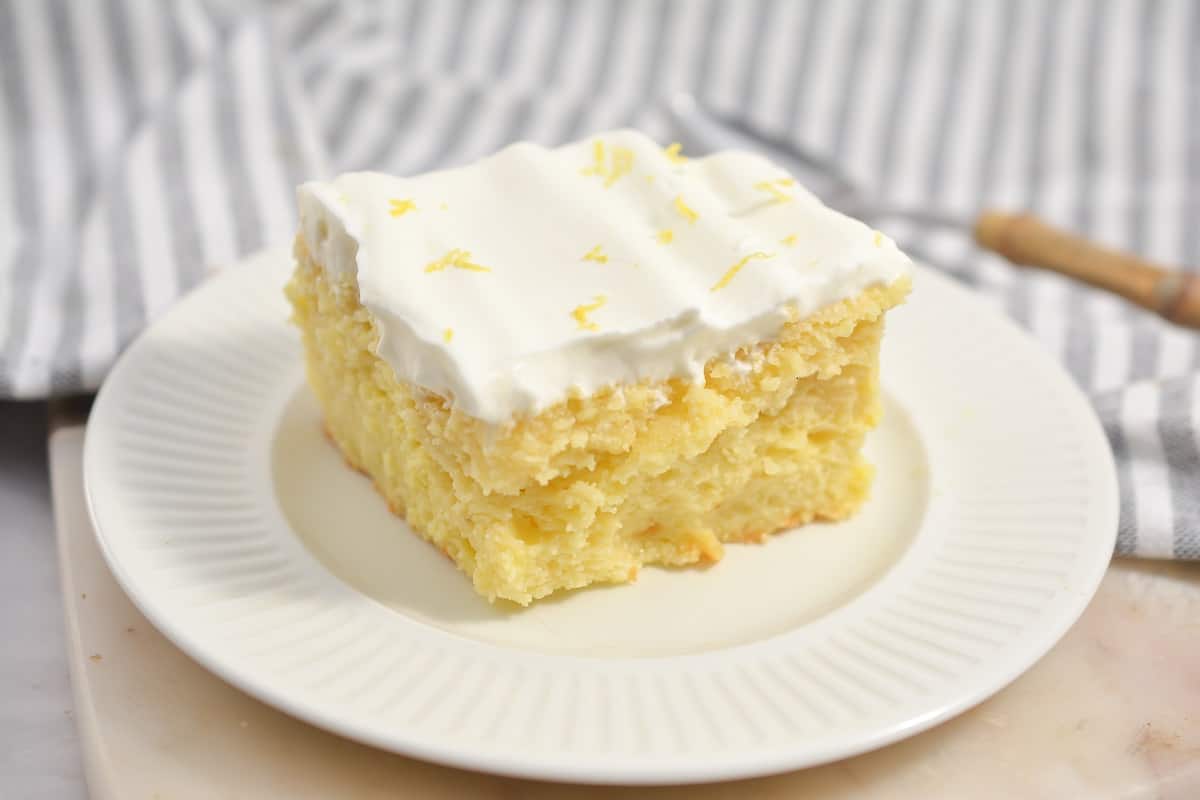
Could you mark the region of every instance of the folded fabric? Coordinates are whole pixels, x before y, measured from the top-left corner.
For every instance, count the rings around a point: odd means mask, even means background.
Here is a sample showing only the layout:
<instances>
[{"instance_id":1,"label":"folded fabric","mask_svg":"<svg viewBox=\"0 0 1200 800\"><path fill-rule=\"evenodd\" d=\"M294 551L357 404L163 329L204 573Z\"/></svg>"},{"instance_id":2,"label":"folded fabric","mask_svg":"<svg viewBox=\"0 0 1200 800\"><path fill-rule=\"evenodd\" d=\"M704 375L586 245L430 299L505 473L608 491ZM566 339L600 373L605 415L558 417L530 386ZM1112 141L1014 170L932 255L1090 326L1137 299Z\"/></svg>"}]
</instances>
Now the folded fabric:
<instances>
[{"instance_id":1,"label":"folded fabric","mask_svg":"<svg viewBox=\"0 0 1200 800\"><path fill-rule=\"evenodd\" d=\"M1133 3L966 4L950 0L839 3L766 0L747 2L457 2L252 4L115 0L86 3L0 1L0 397L37 398L95 390L125 344L209 269L291 236L295 183L339 171L372 168L404 174L467 161L520 138L555 144L624 124L671 141L663 99L684 89L719 111L837 160L877 199L969 214L987 206L1027 209L1090 237L1167 262L1197 264L1200 247L1200 60L1193 45L1200 7ZM974 249L966 237L897 223L886 229L916 256L964 280L1036 335L1094 399L1118 460L1123 501L1118 552L1151 557L1200 558L1200 338L1090 289L1018 268Z\"/></svg>"}]
</instances>

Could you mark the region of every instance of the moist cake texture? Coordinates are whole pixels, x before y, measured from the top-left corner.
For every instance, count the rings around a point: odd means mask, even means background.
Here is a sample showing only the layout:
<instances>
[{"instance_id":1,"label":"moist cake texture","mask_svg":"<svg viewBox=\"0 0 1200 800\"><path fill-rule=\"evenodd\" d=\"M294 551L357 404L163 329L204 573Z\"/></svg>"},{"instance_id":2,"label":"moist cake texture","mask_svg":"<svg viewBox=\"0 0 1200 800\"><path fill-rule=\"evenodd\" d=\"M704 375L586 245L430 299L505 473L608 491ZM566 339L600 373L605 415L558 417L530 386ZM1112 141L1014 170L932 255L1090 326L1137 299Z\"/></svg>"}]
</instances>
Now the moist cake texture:
<instances>
[{"instance_id":1,"label":"moist cake texture","mask_svg":"<svg viewBox=\"0 0 1200 800\"><path fill-rule=\"evenodd\" d=\"M844 519L867 497L872 471L860 454L864 436L879 421L878 355L885 311L904 300L911 264L886 237L823 206L776 166L752 154L732 152L691 160L632 131L616 131L555 150L521 143L468 167L405 179L363 172L301 186L295 274L287 289L305 348L308 379L323 411L327 431L349 463L367 474L396 513L453 559L483 596L525 604L559 590L633 580L642 565L719 561L725 542L761 541L770 533L812 521Z\"/></svg>"}]
</instances>

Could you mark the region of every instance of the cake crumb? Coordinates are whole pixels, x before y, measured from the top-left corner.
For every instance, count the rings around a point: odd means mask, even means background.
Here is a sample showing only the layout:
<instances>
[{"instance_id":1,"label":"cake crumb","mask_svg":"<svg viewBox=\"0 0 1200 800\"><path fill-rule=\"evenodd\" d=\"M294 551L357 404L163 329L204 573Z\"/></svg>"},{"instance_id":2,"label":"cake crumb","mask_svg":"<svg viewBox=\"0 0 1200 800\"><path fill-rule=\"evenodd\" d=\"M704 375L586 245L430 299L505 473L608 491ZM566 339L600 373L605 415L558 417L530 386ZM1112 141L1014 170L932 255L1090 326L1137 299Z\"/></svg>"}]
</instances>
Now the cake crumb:
<instances>
[{"instance_id":1,"label":"cake crumb","mask_svg":"<svg viewBox=\"0 0 1200 800\"><path fill-rule=\"evenodd\" d=\"M95 663L98 663L102 661L102 656L97 653L89 656L89 660Z\"/></svg>"},{"instance_id":2,"label":"cake crumb","mask_svg":"<svg viewBox=\"0 0 1200 800\"><path fill-rule=\"evenodd\" d=\"M655 388L652 396L651 405L651 409L656 411L670 404L671 400L667 393L660 388Z\"/></svg>"}]
</instances>

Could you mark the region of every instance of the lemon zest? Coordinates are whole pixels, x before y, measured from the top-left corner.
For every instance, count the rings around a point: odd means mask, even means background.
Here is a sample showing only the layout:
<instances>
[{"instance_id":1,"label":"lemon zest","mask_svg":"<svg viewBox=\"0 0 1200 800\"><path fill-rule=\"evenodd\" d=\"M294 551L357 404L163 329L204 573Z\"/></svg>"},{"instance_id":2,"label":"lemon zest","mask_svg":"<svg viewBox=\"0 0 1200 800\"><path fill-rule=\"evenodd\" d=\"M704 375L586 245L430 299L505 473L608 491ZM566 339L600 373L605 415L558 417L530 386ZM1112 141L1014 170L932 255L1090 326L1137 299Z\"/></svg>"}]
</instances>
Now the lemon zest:
<instances>
[{"instance_id":1,"label":"lemon zest","mask_svg":"<svg viewBox=\"0 0 1200 800\"><path fill-rule=\"evenodd\" d=\"M458 249L452 249L446 255L426 265L424 271L428 273L439 272L449 268L453 268L477 272L491 272L490 268L474 263L470 261L471 256L469 251Z\"/></svg>"},{"instance_id":2,"label":"lemon zest","mask_svg":"<svg viewBox=\"0 0 1200 800\"><path fill-rule=\"evenodd\" d=\"M795 199L794 195L787 193L784 188L793 186L795 182L792 178L785 178L771 181L763 181L754 185L755 189L766 192L771 195L771 202L776 203L784 203L789 202Z\"/></svg>"},{"instance_id":3,"label":"lemon zest","mask_svg":"<svg viewBox=\"0 0 1200 800\"><path fill-rule=\"evenodd\" d=\"M617 147L612 149L611 166L604 183L605 188L610 187L619 179L632 171L634 160L634 154L629 148Z\"/></svg>"},{"instance_id":4,"label":"lemon zest","mask_svg":"<svg viewBox=\"0 0 1200 800\"><path fill-rule=\"evenodd\" d=\"M741 270L752 260L759 260L772 258L774 254L757 251L745 256L729 268L719 281L711 287L710 291L716 291L726 287Z\"/></svg>"},{"instance_id":5,"label":"lemon zest","mask_svg":"<svg viewBox=\"0 0 1200 800\"><path fill-rule=\"evenodd\" d=\"M605 148L602 140L596 140L593 144L593 161L591 165L582 169L580 174L589 175L605 175Z\"/></svg>"},{"instance_id":6,"label":"lemon zest","mask_svg":"<svg viewBox=\"0 0 1200 800\"><path fill-rule=\"evenodd\" d=\"M589 315L605 305L607 301L606 295L597 295L592 303L588 304L582 304L573 309L571 315L576 321L580 330L596 331L600 327L594 322L590 320Z\"/></svg>"},{"instance_id":7,"label":"lemon zest","mask_svg":"<svg viewBox=\"0 0 1200 800\"><path fill-rule=\"evenodd\" d=\"M393 199L389 200L389 212L392 217L399 217L410 211L417 211L414 201L408 198L402 199Z\"/></svg>"},{"instance_id":8,"label":"lemon zest","mask_svg":"<svg viewBox=\"0 0 1200 800\"><path fill-rule=\"evenodd\" d=\"M682 196L676 196L673 202L674 207L681 215L687 219L690 224L695 223L699 217L698 213L691 208L683 201Z\"/></svg>"},{"instance_id":9,"label":"lemon zest","mask_svg":"<svg viewBox=\"0 0 1200 800\"><path fill-rule=\"evenodd\" d=\"M591 164L582 168L579 173L589 176L597 176L605 179L603 184L606 188L610 187L622 177L631 172L634 164L634 154L631 149L624 147L613 147L610 153L601 139L593 142Z\"/></svg>"}]
</instances>

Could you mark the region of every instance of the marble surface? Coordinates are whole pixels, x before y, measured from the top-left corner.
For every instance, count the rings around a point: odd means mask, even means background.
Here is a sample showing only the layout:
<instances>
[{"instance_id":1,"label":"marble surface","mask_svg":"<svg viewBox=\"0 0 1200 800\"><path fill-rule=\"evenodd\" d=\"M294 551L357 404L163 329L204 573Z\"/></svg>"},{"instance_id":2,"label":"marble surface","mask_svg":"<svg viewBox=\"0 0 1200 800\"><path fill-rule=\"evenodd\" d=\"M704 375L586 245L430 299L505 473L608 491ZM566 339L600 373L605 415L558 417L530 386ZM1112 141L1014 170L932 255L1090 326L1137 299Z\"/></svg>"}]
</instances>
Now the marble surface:
<instances>
[{"instance_id":1,"label":"marble surface","mask_svg":"<svg viewBox=\"0 0 1200 800\"><path fill-rule=\"evenodd\" d=\"M351 743L296 721L227 686L188 659L149 626L114 583L98 553L83 506L79 458L83 429L71 427L54 434L51 451L68 623L68 648L75 679L76 708L92 797L384 798L397 796L538 798L653 797L1012 798L1200 798L1200 565L1115 561L1083 618L1041 662L993 699L936 729L879 751L819 768L756 780L696 787L633 788L572 786L499 778L427 764Z\"/></svg>"}]
</instances>

